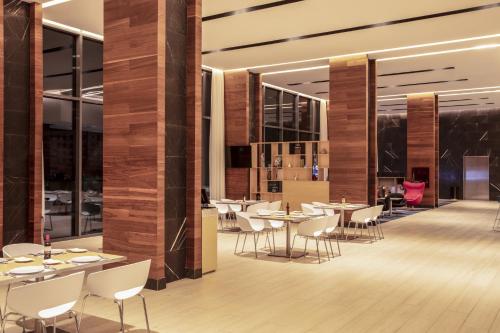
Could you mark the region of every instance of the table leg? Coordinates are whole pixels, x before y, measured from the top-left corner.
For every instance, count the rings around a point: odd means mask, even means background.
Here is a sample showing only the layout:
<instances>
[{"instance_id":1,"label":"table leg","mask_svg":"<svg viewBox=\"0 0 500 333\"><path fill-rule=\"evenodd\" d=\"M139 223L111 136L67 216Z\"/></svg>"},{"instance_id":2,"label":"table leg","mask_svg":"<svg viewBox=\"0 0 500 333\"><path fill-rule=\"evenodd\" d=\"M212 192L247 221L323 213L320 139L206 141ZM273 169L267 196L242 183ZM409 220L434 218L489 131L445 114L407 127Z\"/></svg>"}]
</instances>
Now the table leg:
<instances>
[{"instance_id":1,"label":"table leg","mask_svg":"<svg viewBox=\"0 0 500 333\"><path fill-rule=\"evenodd\" d=\"M269 256L276 257L283 257L289 259L294 259L302 257L306 255L307 254L302 251L298 252L299 251L294 251L292 254L291 243L291 222L289 221L285 221L286 225L286 244L284 249L282 248L274 251L268 254Z\"/></svg>"},{"instance_id":2,"label":"table leg","mask_svg":"<svg viewBox=\"0 0 500 333\"><path fill-rule=\"evenodd\" d=\"M389 216L392 216L393 210L392 204L392 200L389 200Z\"/></svg>"},{"instance_id":3,"label":"table leg","mask_svg":"<svg viewBox=\"0 0 500 333\"><path fill-rule=\"evenodd\" d=\"M340 214L341 231L341 236L344 236L344 226L345 220L344 215L344 211L342 208Z\"/></svg>"},{"instance_id":4,"label":"table leg","mask_svg":"<svg viewBox=\"0 0 500 333\"><path fill-rule=\"evenodd\" d=\"M290 239L291 235L290 228L290 222L287 221L286 224L286 254L288 258L290 258L291 248Z\"/></svg>"}]
</instances>

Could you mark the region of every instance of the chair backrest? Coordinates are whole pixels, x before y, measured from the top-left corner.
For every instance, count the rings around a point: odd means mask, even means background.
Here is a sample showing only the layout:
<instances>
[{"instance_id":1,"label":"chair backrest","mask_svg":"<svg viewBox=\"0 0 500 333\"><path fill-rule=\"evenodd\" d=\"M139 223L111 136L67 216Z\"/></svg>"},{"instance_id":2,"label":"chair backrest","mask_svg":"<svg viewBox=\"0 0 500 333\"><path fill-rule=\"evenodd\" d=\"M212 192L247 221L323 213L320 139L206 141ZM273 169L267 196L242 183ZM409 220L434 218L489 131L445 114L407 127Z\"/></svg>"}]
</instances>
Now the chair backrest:
<instances>
[{"instance_id":1,"label":"chair backrest","mask_svg":"<svg viewBox=\"0 0 500 333\"><path fill-rule=\"evenodd\" d=\"M325 229L326 234L327 233L331 233L335 230L338 225L340 217L340 214L335 214L332 216L327 216L327 221Z\"/></svg>"},{"instance_id":2,"label":"chair backrest","mask_svg":"<svg viewBox=\"0 0 500 333\"><path fill-rule=\"evenodd\" d=\"M18 243L16 244L11 244L7 245L2 248L4 258L5 257L13 258L16 257L25 256L31 254L40 253L38 252L43 252L44 248L45 247L39 244L29 243Z\"/></svg>"},{"instance_id":3,"label":"chair backrest","mask_svg":"<svg viewBox=\"0 0 500 333\"><path fill-rule=\"evenodd\" d=\"M249 206L247 208L247 212L250 213L254 214L258 212L258 210L263 209L268 209L269 203L270 202L265 201L264 202L260 202Z\"/></svg>"},{"instance_id":4,"label":"chair backrest","mask_svg":"<svg viewBox=\"0 0 500 333\"><path fill-rule=\"evenodd\" d=\"M404 196L409 205L419 205L422 200L425 188L425 184L426 183L422 182L415 183L407 181L403 181L403 188L404 186L406 192Z\"/></svg>"},{"instance_id":5,"label":"chair backrest","mask_svg":"<svg viewBox=\"0 0 500 333\"><path fill-rule=\"evenodd\" d=\"M370 207L362 209L361 209L354 211L351 217L351 221L361 223L365 223L372 219L372 208Z\"/></svg>"},{"instance_id":6,"label":"chair backrest","mask_svg":"<svg viewBox=\"0 0 500 333\"><path fill-rule=\"evenodd\" d=\"M264 220L258 219L251 219L250 216L254 213L244 212L238 212L237 214L236 212L237 222L238 225L242 231L247 232L261 231L265 228L265 224Z\"/></svg>"},{"instance_id":7,"label":"chair backrest","mask_svg":"<svg viewBox=\"0 0 500 333\"><path fill-rule=\"evenodd\" d=\"M233 212L238 212L242 211L242 206L238 204L229 204L229 209Z\"/></svg>"},{"instance_id":8,"label":"chair backrest","mask_svg":"<svg viewBox=\"0 0 500 333\"><path fill-rule=\"evenodd\" d=\"M274 211L279 211L281 208L282 202L280 201L276 201L269 203L269 210Z\"/></svg>"},{"instance_id":9,"label":"chair backrest","mask_svg":"<svg viewBox=\"0 0 500 333\"><path fill-rule=\"evenodd\" d=\"M110 299L125 299L137 295L144 287L147 281L150 269L151 259L148 260L91 273L87 276L87 288L91 294ZM118 297L117 293L125 291L129 291L125 295L122 293Z\"/></svg>"},{"instance_id":10,"label":"chair backrest","mask_svg":"<svg viewBox=\"0 0 500 333\"><path fill-rule=\"evenodd\" d=\"M315 214L320 215L324 213L322 209L318 209L313 206L315 205L304 203L301 204L302 211L306 214Z\"/></svg>"},{"instance_id":11,"label":"chair backrest","mask_svg":"<svg viewBox=\"0 0 500 333\"><path fill-rule=\"evenodd\" d=\"M326 227L329 217L318 217L320 218L316 218L305 221L300 223L297 230L297 233L302 236L318 237L319 236L323 233Z\"/></svg>"},{"instance_id":12,"label":"chair backrest","mask_svg":"<svg viewBox=\"0 0 500 333\"><path fill-rule=\"evenodd\" d=\"M384 205L376 205L378 206L371 207L372 211L372 218L375 220L381 215L384 208Z\"/></svg>"},{"instance_id":13,"label":"chair backrest","mask_svg":"<svg viewBox=\"0 0 500 333\"><path fill-rule=\"evenodd\" d=\"M67 276L51 279L35 283L28 284L13 288L10 291L7 298L8 306L14 311L28 317L40 319L60 315L68 311L75 305L79 298L82 288L85 275L84 270ZM50 315L46 312L43 311L51 308ZM52 308L58 307L57 310Z\"/></svg>"},{"instance_id":14,"label":"chair backrest","mask_svg":"<svg viewBox=\"0 0 500 333\"><path fill-rule=\"evenodd\" d=\"M213 203L212 203L217 209L219 214L225 214L229 212L229 206L226 204L221 204L215 203L218 201L213 201Z\"/></svg>"}]
</instances>

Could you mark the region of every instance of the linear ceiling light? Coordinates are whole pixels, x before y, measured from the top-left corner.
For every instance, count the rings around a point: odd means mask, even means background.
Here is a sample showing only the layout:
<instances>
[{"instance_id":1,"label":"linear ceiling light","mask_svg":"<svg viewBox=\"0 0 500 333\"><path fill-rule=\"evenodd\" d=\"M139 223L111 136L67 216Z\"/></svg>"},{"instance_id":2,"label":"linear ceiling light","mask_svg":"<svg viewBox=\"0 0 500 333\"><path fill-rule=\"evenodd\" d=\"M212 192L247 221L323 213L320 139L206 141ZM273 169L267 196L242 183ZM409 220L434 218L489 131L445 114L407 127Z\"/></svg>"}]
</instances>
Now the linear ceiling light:
<instances>
[{"instance_id":1,"label":"linear ceiling light","mask_svg":"<svg viewBox=\"0 0 500 333\"><path fill-rule=\"evenodd\" d=\"M462 92L478 90L483 90L500 89L500 86L489 86L487 87L468 88L462 89L445 90L437 91L422 92L408 93L403 93L391 95L388 95L378 96L378 98L384 98L399 97L407 95L417 94L424 93L443 93Z\"/></svg>"},{"instance_id":2,"label":"linear ceiling light","mask_svg":"<svg viewBox=\"0 0 500 333\"><path fill-rule=\"evenodd\" d=\"M438 55L445 54L462 52L467 51L481 50L486 49L490 49L500 47L500 44L489 44L485 45L481 45L467 48L453 49L441 51L431 52L416 54L401 56L392 57L379 59L375 60L378 62L381 62L397 60L420 57Z\"/></svg>"},{"instance_id":3,"label":"linear ceiling light","mask_svg":"<svg viewBox=\"0 0 500 333\"><path fill-rule=\"evenodd\" d=\"M51 0L53 1L49 1L42 4L42 8L46 8L61 4L67 2L72 1L70 0Z\"/></svg>"},{"instance_id":4,"label":"linear ceiling light","mask_svg":"<svg viewBox=\"0 0 500 333\"><path fill-rule=\"evenodd\" d=\"M461 93L443 94L437 94L441 97L450 96L454 96L469 95L476 94L493 93L499 93L500 91L500 90L492 90L490 91L483 91L469 92Z\"/></svg>"},{"instance_id":5,"label":"linear ceiling light","mask_svg":"<svg viewBox=\"0 0 500 333\"><path fill-rule=\"evenodd\" d=\"M245 67L232 69L228 69L227 71L233 71L253 69L259 69L269 67L273 67L297 64L318 61L325 60L333 58L339 58L359 55L370 54L368 55L383 53L407 50L428 47L438 46L473 41L495 38L500 37L500 33L496 34L486 35L472 37L459 39L436 42L419 44L411 45L407 46L383 49L374 50L358 52L340 55L336 55L325 57L316 58L294 61L270 64Z\"/></svg>"},{"instance_id":6,"label":"linear ceiling light","mask_svg":"<svg viewBox=\"0 0 500 333\"><path fill-rule=\"evenodd\" d=\"M394 98L382 99L378 99L377 102L393 101L400 100L405 100L408 98L404 97L400 97L398 98Z\"/></svg>"},{"instance_id":7,"label":"linear ceiling light","mask_svg":"<svg viewBox=\"0 0 500 333\"><path fill-rule=\"evenodd\" d=\"M329 65L324 65L322 66L318 66L303 68L287 70L271 72L263 73L261 74L262 76L267 75L272 75L286 73L299 72L304 71L308 71L312 70L329 68Z\"/></svg>"},{"instance_id":8,"label":"linear ceiling light","mask_svg":"<svg viewBox=\"0 0 500 333\"><path fill-rule=\"evenodd\" d=\"M64 24L54 21L46 19L43 19L43 24L48 26L51 27L60 29L65 31L72 32L76 34L80 34L87 37L103 41L103 35L101 35L84 30L79 29L75 27Z\"/></svg>"}]
</instances>

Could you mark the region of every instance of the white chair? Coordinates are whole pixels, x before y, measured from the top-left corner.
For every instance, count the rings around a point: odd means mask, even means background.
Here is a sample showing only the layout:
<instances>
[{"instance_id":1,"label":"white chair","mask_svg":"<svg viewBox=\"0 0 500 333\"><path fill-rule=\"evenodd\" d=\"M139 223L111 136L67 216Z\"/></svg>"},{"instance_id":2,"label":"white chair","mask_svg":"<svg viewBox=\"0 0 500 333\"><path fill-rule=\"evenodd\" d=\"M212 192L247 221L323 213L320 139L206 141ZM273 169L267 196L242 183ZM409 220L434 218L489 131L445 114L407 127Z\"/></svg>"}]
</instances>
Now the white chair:
<instances>
[{"instance_id":1,"label":"white chair","mask_svg":"<svg viewBox=\"0 0 500 333\"><path fill-rule=\"evenodd\" d=\"M335 232L338 226L339 221L340 217L340 214L336 214L333 216L327 216L327 220L325 229L323 233L323 236L329 241L331 253L332 253L332 258L334 258L334 254L333 249L331 243L331 237L335 236L336 240L338 249L339 256L341 256L341 252L338 238L338 234Z\"/></svg>"},{"instance_id":2,"label":"white chair","mask_svg":"<svg viewBox=\"0 0 500 333\"><path fill-rule=\"evenodd\" d=\"M334 216L335 214L335 213L334 209L331 209L325 208L323 209L322 209L325 215L330 216ZM311 203L315 206L327 206L327 204L320 202L313 202Z\"/></svg>"},{"instance_id":3,"label":"white chair","mask_svg":"<svg viewBox=\"0 0 500 333\"><path fill-rule=\"evenodd\" d=\"M319 248L319 242L326 228L328 217L321 217L308 220L303 222L298 225L297 233L294 237L292 244L292 248L290 253L293 253L294 243L297 236L305 238L305 242L304 255L306 254L307 248L307 243L309 238L315 239L318 259L318 262L321 263ZM328 260L330 260L329 254L326 242L323 237L325 247L327 252Z\"/></svg>"},{"instance_id":4,"label":"white chair","mask_svg":"<svg viewBox=\"0 0 500 333\"><path fill-rule=\"evenodd\" d=\"M210 200L211 204L215 206L217 208L218 212L218 216L220 228L220 230L223 230L224 229L223 222L224 221L226 216L229 212L229 206L226 204L218 204L216 200Z\"/></svg>"},{"instance_id":5,"label":"white chair","mask_svg":"<svg viewBox=\"0 0 500 333\"><path fill-rule=\"evenodd\" d=\"M83 319L85 304L88 297L93 296L100 297L112 300L118 305L120 318L121 332L124 332L124 300L137 296L142 299L143 307L148 333L150 332L148 316L145 298L141 293L147 281L151 263L151 259L143 261L88 274L87 283L88 294L84 297L80 320L80 326Z\"/></svg>"},{"instance_id":6,"label":"white chair","mask_svg":"<svg viewBox=\"0 0 500 333\"><path fill-rule=\"evenodd\" d=\"M7 245L2 248L3 255L4 257L13 258L32 254L36 254L44 251L44 246L39 244L29 243L18 243L16 244L11 244Z\"/></svg>"},{"instance_id":7,"label":"white chair","mask_svg":"<svg viewBox=\"0 0 500 333\"><path fill-rule=\"evenodd\" d=\"M312 215L319 216L324 215L324 213L322 209L315 208L314 205L310 204L302 203L301 206L301 208L304 214L308 215Z\"/></svg>"},{"instance_id":8,"label":"white chair","mask_svg":"<svg viewBox=\"0 0 500 333\"><path fill-rule=\"evenodd\" d=\"M277 211L281 210L281 208L282 202L280 201L275 201L270 203L269 204L268 209L272 211Z\"/></svg>"},{"instance_id":9,"label":"white chair","mask_svg":"<svg viewBox=\"0 0 500 333\"><path fill-rule=\"evenodd\" d=\"M380 224L379 217L382 215L384 206L383 205L379 205L371 208L372 210L372 222L377 231L379 238L380 239L384 239L385 237L383 232L381 222Z\"/></svg>"},{"instance_id":10,"label":"white chair","mask_svg":"<svg viewBox=\"0 0 500 333\"><path fill-rule=\"evenodd\" d=\"M284 226L284 221L266 220L265 221L265 225L266 229L270 230L272 235L273 245L273 251L275 251L275 241L274 232L278 230L281 230ZM270 203L269 204L269 211L271 212L280 211L282 202L280 201L275 201Z\"/></svg>"},{"instance_id":11,"label":"white chair","mask_svg":"<svg viewBox=\"0 0 500 333\"><path fill-rule=\"evenodd\" d=\"M14 311L5 315L2 324L2 331L5 332L5 325L8 317L12 315L21 315L23 320L23 327L26 318L31 318L39 320L42 325L44 333L46 333L47 320L52 319L53 331L56 332L56 317L68 313L74 316L77 332L79 332L79 327L76 313L72 309L77 302L82 289L85 273L84 271L50 280L19 286L11 289L7 297L8 307Z\"/></svg>"},{"instance_id":12,"label":"white chair","mask_svg":"<svg viewBox=\"0 0 500 333\"><path fill-rule=\"evenodd\" d=\"M241 253L243 253L245 248L246 240L248 234L252 234L254 239L254 246L255 258L257 258L257 251L258 235L265 230L265 221L260 219L251 219L250 217L253 213L243 212L239 212L241 213L236 213L237 223L240 229L235 247L234 253L236 254L240 236L241 234L245 234L242 248Z\"/></svg>"},{"instance_id":13,"label":"white chair","mask_svg":"<svg viewBox=\"0 0 500 333\"><path fill-rule=\"evenodd\" d=\"M261 209L265 209L265 210L269 209L269 202L265 201L263 202L258 203L248 206L246 212L249 213L255 214Z\"/></svg>"},{"instance_id":14,"label":"white chair","mask_svg":"<svg viewBox=\"0 0 500 333\"><path fill-rule=\"evenodd\" d=\"M371 238L370 229L370 225L372 221L372 206L367 208L361 209L354 211L348 224L346 234L346 240L348 239L350 227L350 224L353 223L355 224L354 232L353 232L352 236L355 236L359 227L361 233L360 237L364 236L363 235L363 230L366 225L367 232L370 239ZM374 236L371 240L375 239L375 232L373 230Z\"/></svg>"}]
</instances>

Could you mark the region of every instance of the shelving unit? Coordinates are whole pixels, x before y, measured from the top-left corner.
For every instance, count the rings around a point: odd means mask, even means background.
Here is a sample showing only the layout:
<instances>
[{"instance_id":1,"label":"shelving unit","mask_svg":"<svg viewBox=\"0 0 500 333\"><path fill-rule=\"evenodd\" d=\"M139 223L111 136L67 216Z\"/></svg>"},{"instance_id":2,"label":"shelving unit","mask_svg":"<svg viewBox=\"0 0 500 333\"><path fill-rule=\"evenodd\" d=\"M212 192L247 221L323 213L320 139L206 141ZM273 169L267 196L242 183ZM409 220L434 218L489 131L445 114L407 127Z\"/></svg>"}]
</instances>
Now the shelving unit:
<instances>
[{"instance_id":1,"label":"shelving unit","mask_svg":"<svg viewBox=\"0 0 500 333\"><path fill-rule=\"evenodd\" d=\"M300 141L292 142L252 143L252 167L250 171L250 186L251 198L271 201L282 200L283 204L288 201L293 210L300 209L300 202L321 201L328 201L329 193L328 171L329 165L329 143L324 141ZM316 180L313 179L313 167L317 165Z\"/></svg>"}]
</instances>

